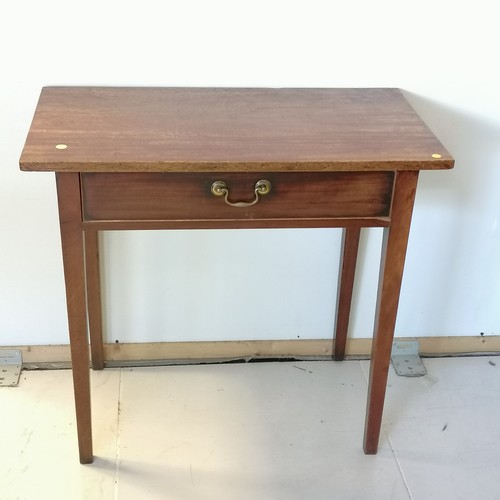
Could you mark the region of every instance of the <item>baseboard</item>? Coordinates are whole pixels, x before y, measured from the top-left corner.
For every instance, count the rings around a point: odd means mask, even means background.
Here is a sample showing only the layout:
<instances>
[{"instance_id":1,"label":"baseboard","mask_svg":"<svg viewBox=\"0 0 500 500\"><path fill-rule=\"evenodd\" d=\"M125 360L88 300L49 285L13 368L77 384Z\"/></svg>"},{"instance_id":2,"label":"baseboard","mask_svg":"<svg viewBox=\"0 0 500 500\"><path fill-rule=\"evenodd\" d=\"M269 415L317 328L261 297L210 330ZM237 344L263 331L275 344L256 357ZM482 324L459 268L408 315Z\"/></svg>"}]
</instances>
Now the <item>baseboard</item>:
<instances>
[{"instance_id":1,"label":"baseboard","mask_svg":"<svg viewBox=\"0 0 500 500\"><path fill-rule=\"evenodd\" d=\"M105 359L108 366L124 364L146 364L150 362L218 362L231 360L270 359L288 358L301 359L327 358L331 356L333 344L331 340L253 340L249 341L178 342L140 343L119 343L105 344ZM421 356L443 356L466 355L489 353L500 353L500 336L459 336L454 337L419 337ZM23 354L24 365L41 364L55 368L68 365L70 361L70 352L69 345L40 345L38 346L9 346L8 349L20 349ZM356 338L347 340L346 353L347 357L356 358L368 358L371 350L371 338Z\"/></svg>"}]
</instances>

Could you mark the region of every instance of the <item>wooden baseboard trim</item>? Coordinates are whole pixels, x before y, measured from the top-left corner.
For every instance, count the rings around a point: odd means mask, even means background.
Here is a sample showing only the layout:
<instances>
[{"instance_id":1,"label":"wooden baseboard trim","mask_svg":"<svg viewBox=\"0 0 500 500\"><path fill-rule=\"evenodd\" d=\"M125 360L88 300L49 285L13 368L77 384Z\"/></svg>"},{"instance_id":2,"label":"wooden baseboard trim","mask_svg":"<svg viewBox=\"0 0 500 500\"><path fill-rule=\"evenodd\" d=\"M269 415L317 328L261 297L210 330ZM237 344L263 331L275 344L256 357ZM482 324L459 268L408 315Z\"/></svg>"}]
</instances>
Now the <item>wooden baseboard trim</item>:
<instances>
[{"instance_id":1,"label":"wooden baseboard trim","mask_svg":"<svg viewBox=\"0 0 500 500\"><path fill-rule=\"evenodd\" d=\"M327 358L332 355L332 340L257 340L253 341L176 342L143 343L117 344L105 344L105 358L108 365L126 363L132 365L136 362L141 365L148 361L185 362L216 362L235 360L295 358L300 359ZM500 353L500 336L469 336L465 337L423 337L409 340L420 340L420 353L424 356L440 356L473 355L488 353ZM8 346L9 349L20 349L23 354L23 364L43 364L47 368L59 368L70 363L70 354L69 345L41 345L39 346ZM371 339L367 338L347 340L346 353L347 357L356 358L368 358L371 350Z\"/></svg>"}]
</instances>

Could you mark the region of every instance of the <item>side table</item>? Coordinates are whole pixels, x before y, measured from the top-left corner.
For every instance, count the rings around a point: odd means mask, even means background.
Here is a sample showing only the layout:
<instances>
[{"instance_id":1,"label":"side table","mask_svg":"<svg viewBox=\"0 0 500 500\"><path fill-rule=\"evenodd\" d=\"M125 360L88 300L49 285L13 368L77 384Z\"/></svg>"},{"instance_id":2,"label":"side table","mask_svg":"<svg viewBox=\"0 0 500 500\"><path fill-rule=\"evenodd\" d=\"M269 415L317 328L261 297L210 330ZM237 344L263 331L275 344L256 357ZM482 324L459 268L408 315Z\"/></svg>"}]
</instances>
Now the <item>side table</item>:
<instances>
[{"instance_id":1,"label":"side table","mask_svg":"<svg viewBox=\"0 0 500 500\"><path fill-rule=\"evenodd\" d=\"M48 87L43 88L20 161L22 171L55 171L57 187L80 457L81 464L93 461L91 426L89 363L89 333L93 369L104 368L101 316L98 246L99 230L326 227L343 228L343 234L333 358L341 361L344 356L360 231L362 227L384 227L380 277L370 368L364 444L365 454L377 453L392 342L409 231L419 171L452 168L454 161L397 89L280 89Z\"/></svg>"}]
</instances>

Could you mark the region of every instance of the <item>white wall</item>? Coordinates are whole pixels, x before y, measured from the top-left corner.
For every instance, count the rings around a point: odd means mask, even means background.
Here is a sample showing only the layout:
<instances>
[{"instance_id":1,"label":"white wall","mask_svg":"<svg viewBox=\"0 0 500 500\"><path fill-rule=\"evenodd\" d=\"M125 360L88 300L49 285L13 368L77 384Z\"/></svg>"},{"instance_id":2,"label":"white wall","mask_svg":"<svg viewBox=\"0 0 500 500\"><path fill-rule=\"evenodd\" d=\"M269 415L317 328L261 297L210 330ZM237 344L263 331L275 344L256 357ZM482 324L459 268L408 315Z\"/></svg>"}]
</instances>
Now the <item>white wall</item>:
<instances>
[{"instance_id":1,"label":"white wall","mask_svg":"<svg viewBox=\"0 0 500 500\"><path fill-rule=\"evenodd\" d=\"M388 86L404 88L412 104L457 160L455 171L423 172L416 203L396 335L420 336L500 334L500 82L498 56L500 39L493 1L457 2L450 0L425 0L410 3L393 0L323 1L227 0L197 1L95 1L28 0L21 2L1 2L0 11L1 78L0 83L0 345L65 343L67 339L64 292L53 174L19 172L18 160L42 85L68 85L356 87ZM285 230L274 231L106 233L102 252L106 267L104 279L108 340L132 341L261 338L330 338L332 328L339 239L338 230ZM357 305L352 334L358 337L371 337L380 239L379 229L363 235Z\"/></svg>"}]
</instances>

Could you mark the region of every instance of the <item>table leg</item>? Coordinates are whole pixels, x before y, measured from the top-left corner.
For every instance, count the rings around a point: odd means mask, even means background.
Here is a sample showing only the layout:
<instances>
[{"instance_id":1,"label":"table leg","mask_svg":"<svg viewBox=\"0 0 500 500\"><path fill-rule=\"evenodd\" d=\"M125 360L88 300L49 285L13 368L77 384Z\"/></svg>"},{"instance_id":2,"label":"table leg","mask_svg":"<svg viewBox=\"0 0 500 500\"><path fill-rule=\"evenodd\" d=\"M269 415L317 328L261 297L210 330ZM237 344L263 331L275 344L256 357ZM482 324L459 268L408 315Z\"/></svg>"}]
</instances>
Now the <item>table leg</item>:
<instances>
[{"instance_id":1,"label":"table leg","mask_svg":"<svg viewBox=\"0 0 500 500\"><path fill-rule=\"evenodd\" d=\"M355 273L359 244L361 228L357 227L343 228L341 259L337 303L334 349L334 359L340 361L344 359L349 320L354 282Z\"/></svg>"},{"instance_id":2,"label":"table leg","mask_svg":"<svg viewBox=\"0 0 500 500\"><path fill-rule=\"evenodd\" d=\"M87 292L87 303L89 326L92 367L95 371L104 369L104 359L102 329L101 297L100 284L99 254L98 241L98 232L94 230L85 230L85 261Z\"/></svg>"},{"instance_id":3,"label":"table leg","mask_svg":"<svg viewBox=\"0 0 500 500\"><path fill-rule=\"evenodd\" d=\"M377 454L388 372L398 305L411 218L418 178L418 171L403 171L396 174L391 213L391 224L384 231L376 317L372 347L365 428L364 443L364 450L366 454Z\"/></svg>"},{"instance_id":4,"label":"table leg","mask_svg":"<svg viewBox=\"0 0 500 500\"><path fill-rule=\"evenodd\" d=\"M61 236L66 292L68 320L71 352L76 414L80 461L82 463L93 462L91 419L90 388L89 357L89 345L87 331L84 256L84 248L80 194L79 173L56 173Z\"/></svg>"}]
</instances>

